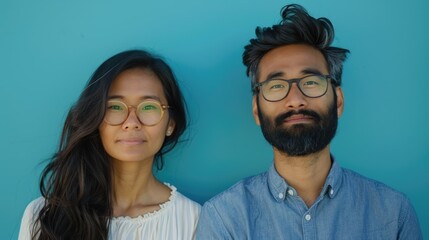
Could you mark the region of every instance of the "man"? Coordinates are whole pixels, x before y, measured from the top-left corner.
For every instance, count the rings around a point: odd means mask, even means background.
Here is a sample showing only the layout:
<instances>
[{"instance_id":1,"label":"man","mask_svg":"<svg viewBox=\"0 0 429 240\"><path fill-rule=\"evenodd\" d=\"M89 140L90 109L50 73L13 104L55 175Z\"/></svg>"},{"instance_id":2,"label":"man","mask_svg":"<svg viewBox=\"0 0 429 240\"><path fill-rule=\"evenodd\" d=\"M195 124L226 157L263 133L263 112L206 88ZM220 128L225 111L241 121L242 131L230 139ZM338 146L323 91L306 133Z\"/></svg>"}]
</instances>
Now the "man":
<instances>
[{"instance_id":1,"label":"man","mask_svg":"<svg viewBox=\"0 0 429 240\"><path fill-rule=\"evenodd\" d=\"M344 99L341 86L342 65L349 50L330 46L334 38L334 30L330 21L325 18L314 19L300 5L288 5L282 11L282 22L269 28L257 28L256 35L245 48L243 60L252 83L253 97L253 115L257 124L261 126L264 137L273 146L274 158L272 167L265 173L245 179L210 200L204 205L197 230L197 239L374 239L423 239L416 214L410 202L405 195L396 191L381 183L362 176L350 170L341 168L330 152L330 143L336 132L338 117L343 113Z\"/></svg>"}]
</instances>

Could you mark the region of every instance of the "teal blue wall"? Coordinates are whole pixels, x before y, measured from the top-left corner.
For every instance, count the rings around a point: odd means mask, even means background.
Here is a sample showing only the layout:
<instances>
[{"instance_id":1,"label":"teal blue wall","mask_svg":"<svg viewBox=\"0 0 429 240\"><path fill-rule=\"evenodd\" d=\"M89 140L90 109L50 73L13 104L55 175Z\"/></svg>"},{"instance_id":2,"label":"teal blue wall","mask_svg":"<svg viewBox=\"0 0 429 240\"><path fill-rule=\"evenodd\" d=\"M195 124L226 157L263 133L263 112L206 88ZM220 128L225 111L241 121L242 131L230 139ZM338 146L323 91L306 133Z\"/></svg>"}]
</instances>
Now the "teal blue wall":
<instances>
[{"instance_id":1,"label":"teal blue wall","mask_svg":"<svg viewBox=\"0 0 429 240\"><path fill-rule=\"evenodd\" d=\"M279 9L288 2L275 0L258 1L240 0L201 1L197 0L83 1L42 0L38 1L2 0L0 4L0 94L2 101L0 119L0 190L0 239L16 239L22 213L27 203L38 195L38 179L45 160L49 158L57 146L60 132L67 110L76 99L93 70L104 60L118 51L133 48L144 48L160 54L172 65L179 79L189 106L192 121L186 141L167 158L165 170L159 174L162 179L177 186L180 191L201 203L243 177L264 171L270 164L273 153L252 119L250 87L240 60L243 47L254 34L255 26L268 26L279 21ZM332 145L333 153L342 166L351 168L367 176L381 181L407 194L415 206L426 238L429 238L429 140L429 98L429 26L429 2L422 0L399 1L375 0L344 1L340 0L314 1L300 1L315 17L327 16L334 23L337 33L335 45L351 49L351 55L345 65L344 78L345 108L337 136Z\"/></svg>"}]
</instances>

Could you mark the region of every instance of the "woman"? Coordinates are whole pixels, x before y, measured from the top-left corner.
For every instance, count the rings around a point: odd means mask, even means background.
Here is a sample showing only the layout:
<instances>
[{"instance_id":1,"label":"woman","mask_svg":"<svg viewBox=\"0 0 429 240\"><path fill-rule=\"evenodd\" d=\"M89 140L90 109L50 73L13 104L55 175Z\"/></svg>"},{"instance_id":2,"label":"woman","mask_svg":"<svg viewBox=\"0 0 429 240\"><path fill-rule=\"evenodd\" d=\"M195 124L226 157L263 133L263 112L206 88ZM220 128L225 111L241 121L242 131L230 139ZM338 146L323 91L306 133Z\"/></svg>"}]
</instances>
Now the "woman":
<instances>
[{"instance_id":1,"label":"woman","mask_svg":"<svg viewBox=\"0 0 429 240\"><path fill-rule=\"evenodd\" d=\"M200 210L200 206L177 192L175 187L158 181L152 173L153 163L160 170L163 166L163 155L175 147L187 124L184 100L171 69L164 61L144 51L133 50L120 53L107 60L96 70L77 102L69 112L63 130L59 149L42 173L40 184L42 196L29 204L23 216L19 239L193 239Z\"/></svg>"}]
</instances>

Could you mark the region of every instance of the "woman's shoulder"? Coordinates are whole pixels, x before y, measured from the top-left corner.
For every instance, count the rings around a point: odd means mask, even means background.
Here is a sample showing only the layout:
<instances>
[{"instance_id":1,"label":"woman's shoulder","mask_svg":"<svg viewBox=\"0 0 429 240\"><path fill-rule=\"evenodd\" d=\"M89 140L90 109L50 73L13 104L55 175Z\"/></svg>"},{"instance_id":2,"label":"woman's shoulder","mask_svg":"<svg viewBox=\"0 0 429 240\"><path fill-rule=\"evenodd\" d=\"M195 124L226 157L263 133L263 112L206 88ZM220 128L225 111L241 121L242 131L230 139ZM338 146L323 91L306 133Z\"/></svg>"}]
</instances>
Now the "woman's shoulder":
<instances>
[{"instance_id":1,"label":"woman's shoulder","mask_svg":"<svg viewBox=\"0 0 429 240\"><path fill-rule=\"evenodd\" d=\"M193 215L197 217L198 217L201 210L201 205L187 197L179 192L178 192L176 187L167 183L164 183L172 190L171 192L170 201L167 203L174 205L174 211L188 215Z\"/></svg>"},{"instance_id":2,"label":"woman's shoulder","mask_svg":"<svg viewBox=\"0 0 429 240\"><path fill-rule=\"evenodd\" d=\"M44 205L45 201L46 200L42 197L38 197L30 202L27 206L24 212L24 217L32 217L37 216L38 213Z\"/></svg>"},{"instance_id":3,"label":"woman's shoulder","mask_svg":"<svg viewBox=\"0 0 429 240\"><path fill-rule=\"evenodd\" d=\"M27 206L24 212L21 222L20 230L18 239L22 240L27 239L31 239L31 231L41 209L44 206L45 200L43 197L39 197L30 202Z\"/></svg>"},{"instance_id":4,"label":"woman's shoulder","mask_svg":"<svg viewBox=\"0 0 429 240\"><path fill-rule=\"evenodd\" d=\"M176 197L177 205L182 206L182 207L192 209L199 212L200 208L201 210L201 205L198 203L194 201L177 191L176 192Z\"/></svg>"}]
</instances>

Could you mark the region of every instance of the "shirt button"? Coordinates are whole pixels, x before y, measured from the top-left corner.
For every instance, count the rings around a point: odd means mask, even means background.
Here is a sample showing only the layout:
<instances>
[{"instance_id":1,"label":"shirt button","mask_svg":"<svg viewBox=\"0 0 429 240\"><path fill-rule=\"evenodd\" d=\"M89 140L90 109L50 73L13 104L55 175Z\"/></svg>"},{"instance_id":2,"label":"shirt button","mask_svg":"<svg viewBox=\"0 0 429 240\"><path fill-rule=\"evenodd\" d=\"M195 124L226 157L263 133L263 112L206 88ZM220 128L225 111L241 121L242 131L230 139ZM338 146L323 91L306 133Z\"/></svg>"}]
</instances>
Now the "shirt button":
<instances>
[{"instance_id":1,"label":"shirt button","mask_svg":"<svg viewBox=\"0 0 429 240\"><path fill-rule=\"evenodd\" d=\"M305 215L305 219L308 221L312 220L311 219L311 215L310 214L306 214L308 215Z\"/></svg>"},{"instance_id":2,"label":"shirt button","mask_svg":"<svg viewBox=\"0 0 429 240\"><path fill-rule=\"evenodd\" d=\"M293 190L290 189L287 191L289 195L293 196L294 195Z\"/></svg>"},{"instance_id":3,"label":"shirt button","mask_svg":"<svg viewBox=\"0 0 429 240\"><path fill-rule=\"evenodd\" d=\"M278 196L281 200L282 199L284 198L284 194L283 193L279 193Z\"/></svg>"},{"instance_id":4,"label":"shirt button","mask_svg":"<svg viewBox=\"0 0 429 240\"><path fill-rule=\"evenodd\" d=\"M333 195L334 191L332 188L330 191L330 195Z\"/></svg>"}]
</instances>

